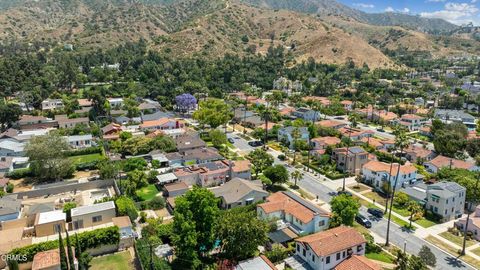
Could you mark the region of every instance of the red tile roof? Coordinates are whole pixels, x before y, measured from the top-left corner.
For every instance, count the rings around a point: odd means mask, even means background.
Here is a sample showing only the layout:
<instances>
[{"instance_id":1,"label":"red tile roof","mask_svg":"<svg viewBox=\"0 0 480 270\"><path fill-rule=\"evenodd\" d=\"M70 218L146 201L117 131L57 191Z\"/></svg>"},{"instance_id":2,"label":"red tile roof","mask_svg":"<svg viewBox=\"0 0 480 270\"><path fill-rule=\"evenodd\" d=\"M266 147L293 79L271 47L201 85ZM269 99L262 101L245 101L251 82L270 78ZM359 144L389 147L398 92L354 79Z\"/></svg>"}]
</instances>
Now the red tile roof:
<instances>
[{"instance_id":1,"label":"red tile roof","mask_svg":"<svg viewBox=\"0 0 480 270\"><path fill-rule=\"evenodd\" d=\"M32 270L49 269L53 267L61 265L60 264L60 258L59 249L57 248L58 249L54 249L38 253L34 255L32 266Z\"/></svg>"},{"instance_id":2,"label":"red tile roof","mask_svg":"<svg viewBox=\"0 0 480 270\"><path fill-rule=\"evenodd\" d=\"M295 241L302 243L309 246L317 256L324 257L344 250L350 248L366 243L366 241L362 235L355 229L351 227L341 226L335 228L313 234L296 239Z\"/></svg>"},{"instance_id":3,"label":"red tile roof","mask_svg":"<svg viewBox=\"0 0 480 270\"><path fill-rule=\"evenodd\" d=\"M446 167L452 165L452 168L469 169L470 169L476 165L473 163L468 162L443 156L440 155L435 158L428 162L428 163L433 165L438 168L441 168Z\"/></svg>"},{"instance_id":4,"label":"red tile roof","mask_svg":"<svg viewBox=\"0 0 480 270\"><path fill-rule=\"evenodd\" d=\"M365 257L357 255L352 255L351 257L345 260L339 264L333 269L338 270L381 270L382 268L377 264L371 261Z\"/></svg>"},{"instance_id":5,"label":"red tile roof","mask_svg":"<svg viewBox=\"0 0 480 270\"><path fill-rule=\"evenodd\" d=\"M376 172L384 172L389 173L391 165L390 164L378 161L373 160L366 163L363 167L363 168ZM417 171L416 167L409 163L400 167L400 173L403 174L407 174L412 173ZM394 163L392 169L392 176L396 176L398 169L399 164L398 163Z\"/></svg>"}]
</instances>

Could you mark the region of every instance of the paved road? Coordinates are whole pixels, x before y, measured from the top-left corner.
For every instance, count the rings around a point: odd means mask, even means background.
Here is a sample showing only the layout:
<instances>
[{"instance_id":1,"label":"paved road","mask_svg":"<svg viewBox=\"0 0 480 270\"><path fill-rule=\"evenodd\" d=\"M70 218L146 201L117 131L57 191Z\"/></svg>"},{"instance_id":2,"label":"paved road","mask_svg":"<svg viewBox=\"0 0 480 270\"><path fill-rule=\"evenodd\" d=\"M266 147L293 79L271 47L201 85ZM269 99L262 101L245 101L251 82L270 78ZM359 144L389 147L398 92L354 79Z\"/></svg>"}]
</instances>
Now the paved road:
<instances>
[{"instance_id":1,"label":"paved road","mask_svg":"<svg viewBox=\"0 0 480 270\"><path fill-rule=\"evenodd\" d=\"M435 255L437 260L437 265L435 269L443 270L454 269L474 269L450 255L444 252L420 238L404 230L393 222L391 223L390 238L391 243L399 247L403 247L406 242L406 251L411 254L417 254L423 245L427 245ZM303 179L296 184L303 189L315 195L323 202L329 203L333 197L331 193L335 191L317 178L311 176L310 174L304 173ZM370 230L385 240L386 235L387 219L378 219L368 214L365 207L361 207L360 213L369 218L372 222L372 227ZM234 134L228 134L228 137L237 137L234 141L234 145L242 151L248 152L254 149L254 148L248 145L246 140L238 136ZM277 164L285 165L289 172L295 171L295 169L277 158L278 154L278 151L269 151L274 157L274 163Z\"/></svg>"},{"instance_id":2,"label":"paved road","mask_svg":"<svg viewBox=\"0 0 480 270\"><path fill-rule=\"evenodd\" d=\"M244 139L239 136L239 133L235 132L231 133L227 133L227 138L232 138L234 141L233 145L241 151L244 152L248 152L253 151L254 148L249 145L248 146L248 141Z\"/></svg>"},{"instance_id":3,"label":"paved road","mask_svg":"<svg viewBox=\"0 0 480 270\"><path fill-rule=\"evenodd\" d=\"M391 243L401 248L406 244L406 252L412 254L417 254L423 245L428 246L435 255L437 262L435 269L443 270L456 269L475 269L458 260L454 257L442 251L424 240L413 235L413 233L406 231L396 224L391 222L390 239ZM372 223L372 228L368 229L384 239L385 239L386 235L387 223L387 219L379 219L368 214L366 208L362 207L359 212L370 219Z\"/></svg>"}]
</instances>

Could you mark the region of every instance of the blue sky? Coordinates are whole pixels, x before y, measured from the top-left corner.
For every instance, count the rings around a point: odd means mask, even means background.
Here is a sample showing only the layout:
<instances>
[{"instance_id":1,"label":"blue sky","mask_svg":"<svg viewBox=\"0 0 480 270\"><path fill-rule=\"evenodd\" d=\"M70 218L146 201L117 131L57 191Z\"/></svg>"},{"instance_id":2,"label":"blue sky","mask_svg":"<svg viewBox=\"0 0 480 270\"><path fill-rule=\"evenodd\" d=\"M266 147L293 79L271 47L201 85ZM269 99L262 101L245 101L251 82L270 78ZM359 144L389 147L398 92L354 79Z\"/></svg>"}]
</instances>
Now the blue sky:
<instances>
[{"instance_id":1,"label":"blue sky","mask_svg":"<svg viewBox=\"0 0 480 270\"><path fill-rule=\"evenodd\" d=\"M476 25L480 25L480 0L337 0L340 2L357 9L367 12L399 12L408 13L414 15L419 15L428 18L441 18L459 25L472 22Z\"/></svg>"}]
</instances>

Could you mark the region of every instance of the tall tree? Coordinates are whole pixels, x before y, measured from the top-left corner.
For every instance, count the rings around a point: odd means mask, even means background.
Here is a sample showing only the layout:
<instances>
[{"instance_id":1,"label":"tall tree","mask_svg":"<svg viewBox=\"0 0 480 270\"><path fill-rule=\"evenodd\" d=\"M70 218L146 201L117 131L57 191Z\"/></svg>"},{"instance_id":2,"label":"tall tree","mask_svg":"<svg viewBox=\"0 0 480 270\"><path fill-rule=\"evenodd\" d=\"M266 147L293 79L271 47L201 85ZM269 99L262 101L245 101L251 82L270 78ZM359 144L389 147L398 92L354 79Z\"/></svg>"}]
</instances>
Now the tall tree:
<instances>
[{"instance_id":1,"label":"tall tree","mask_svg":"<svg viewBox=\"0 0 480 270\"><path fill-rule=\"evenodd\" d=\"M268 229L268 225L264 221L257 219L256 212L241 208L236 208L222 213L217 223L216 232L217 238L221 240L221 253L228 259L237 262L252 257L257 250L258 246L264 245L268 239L267 235Z\"/></svg>"},{"instance_id":2,"label":"tall tree","mask_svg":"<svg viewBox=\"0 0 480 270\"><path fill-rule=\"evenodd\" d=\"M216 241L215 234L215 229L216 221L219 215L218 200L212 192L204 188L195 187L182 196L175 199L176 207L174 215L173 232L173 242L176 248L177 257L182 259L177 261L185 267L192 269L198 269L201 264L200 258L205 254L212 250Z\"/></svg>"},{"instance_id":3,"label":"tall tree","mask_svg":"<svg viewBox=\"0 0 480 270\"><path fill-rule=\"evenodd\" d=\"M193 113L193 118L203 125L209 125L213 130L220 126L227 123L233 116L231 111L228 106L223 100L210 98L205 101L201 101L198 110Z\"/></svg>"},{"instance_id":4,"label":"tall tree","mask_svg":"<svg viewBox=\"0 0 480 270\"><path fill-rule=\"evenodd\" d=\"M253 168L256 178L258 174L273 164L274 160L274 158L263 149L258 148L253 151L249 153L247 157L251 162L253 164Z\"/></svg>"},{"instance_id":5,"label":"tall tree","mask_svg":"<svg viewBox=\"0 0 480 270\"><path fill-rule=\"evenodd\" d=\"M4 130L11 127L15 122L19 120L21 115L22 115L22 111L19 105L12 103L1 103L0 106L0 118L1 130Z\"/></svg>"},{"instance_id":6,"label":"tall tree","mask_svg":"<svg viewBox=\"0 0 480 270\"><path fill-rule=\"evenodd\" d=\"M34 175L41 180L60 180L71 175L74 171L74 168L71 159L66 157L66 151L71 149L67 141L59 135L53 134L42 136L35 136L28 142L25 148L26 156L29 157L30 167Z\"/></svg>"},{"instance_id":7,"label":"tall tree","mask_svg":"<svg viewBox=\"0 0 480 270\"><path fill-rule=\"evenodd\" d=\"M351 196L343 194L333 198L331 202L331 207L333 215L332 219L330 223L330 227L335 227L344 224L342 225L352 226L355 216L358 214L360 206L359 202Z\"/></svg>"},{"instance_id":8,"label":"tall tree","mask_svg":"<svg viewBox=\"0 0 480 270\"><path fill-rule=\"evenodd\" d=\"M297 186L297 181L301 180L303 177L303 173L297 170L295 170L295 171L291 173L291 176L294 180L294 184L296 188Z\"/></svg>"},{"instance_id":9,"label":"tall tree","mask_svg":"<svg viewBox=\"0 0 480 270\"><path fill-rule=\"evenodd\" d=\"M418 254L418 257L427 265L433 267L435 267L436 263L436 258L435 256L429 247L425 245L423 245L420 250Z\"/></svg>"},{"instance_id":10,"label":"tall tree","mask_svg":"<svg viewBox=\"0 0 480 270\"><path fill-rule=\"evenodd\" d=\"M70 267L70 269L73 269L74 267L74 260L75 262L74 254L72 249L71 242L69 236L68 231L66 231L66 240L67 248L68 260Z\"/></svg>"},{"instance_id":11,"label":"tall tree","mask_svg":"<svg viewBox=\"0 0 480 270\"><path fill-rule=\"evenodd\" d=\"M68 270L68 263L67 256L65 250L65 248L62 237L60 230L59 232L59 240L58 238L59 244L60 264L60 266L61 270Z\"/></svg>"},{"instance_id":12,"label":"tall tree","mask_svg":"<svg viewBox=\"0 0 480 270\"><path fill-rule=\"evenodd\" d=\"M405 131L403 128L398 128L394 130L395 138L395 147L400 150L400 156L404 155L403 154L403 150L408 147L409 141ZM401 164L399 162L397 169L397 171L393 187L392 188L392 198L390 201L390 207L389 211L387 224L386 243L385 245L388 246L389 244L389 234L390 230L391 218L392 209L394 201L393 198L395 197L395 193L397 186L400 173Z\"/></svg>"},{"instance_id":13,"label":"tall tree","mask_svg":"<svg viewBox=\"0 0 480 270\"><path fill-rule=\"evenodd\" d=\"M273 184L282 184L287 182L289 178L289 174L287 169L282 165L273 165L275 166L271 166L264 170L263 175L272 181Z\"/></svg>"}]
</instances>

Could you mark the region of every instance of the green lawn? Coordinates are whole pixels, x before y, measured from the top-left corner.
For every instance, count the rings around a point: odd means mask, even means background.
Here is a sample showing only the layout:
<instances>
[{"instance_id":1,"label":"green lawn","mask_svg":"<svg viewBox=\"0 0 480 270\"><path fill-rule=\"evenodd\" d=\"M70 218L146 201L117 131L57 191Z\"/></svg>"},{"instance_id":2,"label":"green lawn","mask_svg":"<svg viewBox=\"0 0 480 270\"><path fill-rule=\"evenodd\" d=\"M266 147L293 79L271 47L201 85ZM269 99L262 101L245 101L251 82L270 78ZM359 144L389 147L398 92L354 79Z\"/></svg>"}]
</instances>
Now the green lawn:
<instances>
[{"instance_id":1,"label":"green lawn","mask_svg":"<svg viewBox=\"0 0 480 270\"><path fill-rule=\"evenodd\" d=\"M136 195L143 201L149 201L153 199L159 192L155 185L151 184L147 186L140 189L136 191Z\"/></svg>"},{"instance_id":2,"label":"green lawn","mask_svg":"<svg viewBox=\"0 0 480 270\"><path fill-rule=\"evenodd\" d=\"M134 269L134 265L132 263L132 259L128 250L121 252L109 255L92 258L90 270L129 270Z\"/></svg>"},{"instance_id":3,"label":"green lawn","mask_svg":"<svg viewBox=\"0 0 480 270\"><path fill-rule=\"evenodd\" d=\"M377 193L373 191L372 192L368 192L361 195L363 195L368 198L372 200L375 200L376 203L380 203L381 205L385 205L386 201L386 199L381 196ZM405 217L408 217L410 214L408 210L404 209L397 208L394 204L392 210L392 211L396 213ZM389 204L390 206L390 201Z\"/></svg>"},{"instance_id":4,"label":"green lawn","mask_svg":"<svg viewBox=\"0 0 480 270\"><path fill-rule=\"evenodd\" d=\"M480 248L476 248L476 249L471 250L471 252L478 256L480 256Z\"/></svg>"},{"instance_id":5,"label":"green lawn","mask_svg":"<svg viewBox=\"0 0 480 270\"><path fill-rule=\"evenodd\" d=\"M369 259L383 262L388 263L393 263L394 261L394 257L384 251L379 252L381 253L366 253L365 256L366 257Z\"/></svg>"},{"instance_id":6,"label":"green lawn","mask_svg":"<svg viewBox=\"0 0 480 270\"><path fill-rule=\"evenodd\" d=\"M457 236L447 231L446 232L440 233L439 236L440 236L455 244L459 246L462 246L463 244L463 239L465 239L461 236ZM467 240L466 245L468 247L469 247L475 244L477 242L474 240Z\"/></svg>"},{"instance_id":7,"label":"green lawn","mask_svg":"<svg viewBox=\"0 0 480 270\"><path fill-rule=\"evenodd\" d=\"M415 221L415 223L425 228L426 228L439 224L435 222L427 219L426 218L422 218L420 219Z\"/></svg>"},{"instance_id":8,"label":"green lawn","mask_svg":"<svg viewBox=\"0 0 480 270\"><path fill-rule=\"evenodd\" d=\"M470 264L476 268L476 269L480 269L480 262L474 258L468 255L463 256L459 256L458 250L457 250L449 245L448 245L440 240L430 235L425 240L440 248L454 256Z\"/></svg>"},{"instance_id":9,"label":"green lawn","mask_svg":"<svg viewBox=\"0 0 480 270\"><path fill-rule=\"evenodd\" d=\"M94 154L90 154L77 156L73 156L69 157L75 165L84 163L88 163L96 161L102 158L102 156L100 153L96 153Z\"/></svg>"}]
</instances>

